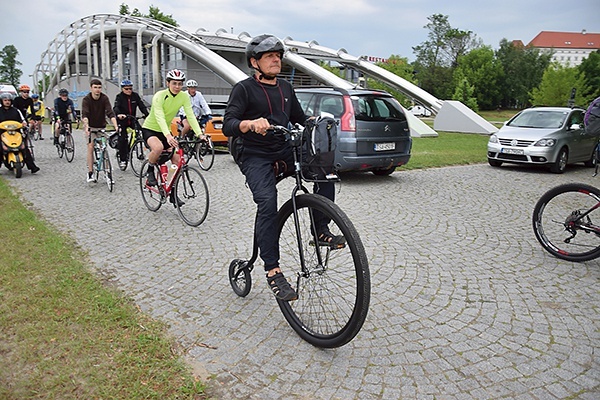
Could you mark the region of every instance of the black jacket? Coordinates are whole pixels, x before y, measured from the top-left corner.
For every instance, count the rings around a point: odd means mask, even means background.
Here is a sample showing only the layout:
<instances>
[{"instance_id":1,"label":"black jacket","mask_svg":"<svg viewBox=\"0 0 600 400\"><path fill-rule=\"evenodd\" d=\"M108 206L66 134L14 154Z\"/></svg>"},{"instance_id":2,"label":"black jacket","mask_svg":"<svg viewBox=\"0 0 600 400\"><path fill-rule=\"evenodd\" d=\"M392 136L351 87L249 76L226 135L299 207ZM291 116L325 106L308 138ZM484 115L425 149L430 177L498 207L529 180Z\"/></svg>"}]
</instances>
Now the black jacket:
<instances>
[{"instance_id":1,"label":"black jacket","mask_svg":"<svg viewBox=\"0 0 600 400\"><path fill-rule=\"evenodd\" d=\"M140 97L138 93L134 92L133 91L131 95L127 95L122 92L117 94L114 101L113 110L116 115L120 114L131 115L136 116L137 108L143 113L146 118L149 113L147 108Z\"/></svg>"},{"instance_id":2,"label":"black jacket","mask_svg":"<svg viewBox=\"0 0 600 400\"><path fill-rule=\"evenodd\" d=\"M284 137L276 137L268 134L264 136L253 132L241 133L238 126L242 120L250 120L263 117L274 125L288 126L288 123L297 123L304 124L307 118L302 109L291 84L283 79L277 79L277 85L266 85L259 82L253 76L235 84L230 95L228 104L225 113L223 131L226 136L239 137L243 139L244 151L255 154L269 154L283 149L285 145Z\"/></svg>"},{"instance_id":3,"label":"black jacket","mask_svg":"<svg viewBox=\"0 0 600 400\"><path fill-rule=\"evenodd\" d=\"M0 122L2 122L10 120L12 121L23 122L24 119L20 111L16 108L11 106L11 107L7 109L4 107L0 107Z\"/></svg>"}]
</instances>

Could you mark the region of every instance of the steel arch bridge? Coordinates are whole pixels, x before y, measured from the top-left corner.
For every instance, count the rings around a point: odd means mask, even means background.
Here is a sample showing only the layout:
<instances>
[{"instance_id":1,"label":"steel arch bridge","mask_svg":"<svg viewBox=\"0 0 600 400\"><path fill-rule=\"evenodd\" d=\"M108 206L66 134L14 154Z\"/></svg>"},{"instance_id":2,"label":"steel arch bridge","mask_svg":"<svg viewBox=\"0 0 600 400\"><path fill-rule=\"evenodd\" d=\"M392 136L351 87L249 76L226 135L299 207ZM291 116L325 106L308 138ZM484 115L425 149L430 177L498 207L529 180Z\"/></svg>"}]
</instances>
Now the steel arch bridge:
<instances>
[{"instance_id":1,"label":"steel arch bridge","mask_svg":"<svg viewBox=\"0 0 600 400\"><path fill-rule=\"evenodd\" d=\"M118 83L126 77L133 82L135 90L148 101L156 91L164 86L163 78L167 69L178 68L184 70L188 76L201 82L202 92L208 101L226 100L233 85L250 74L244 55L244 49L251 37L246 31L236 36L222 29L212 33L200 28L193 34L179 28L148 18L108 14L98 14L85 17L68 25L49 43L33 73L34 82L42 82L45 101L53 101L60 87L66 87L75 103L89 91L89 80L92 76L100 78L105 84L105 91L112 99L120 91ZM288 37L282 40L286 47L284 58L284 76L296 85L317 84L321 83L348 88L356 87L359 74L367 75L385 83L437 113L435 129L466 132L489 133L498 130L460 103L440 100L413 84L359 57L349 55L345 49L334 50L319 45L316 41L300 42ZM407 112L412 133L416 136L438 135L432 129ZM345 67L346 79L341 78L318 65L321 60L339 63ZM437 127L439 119L446 122ZM453 118L439 118L445 115Z\"/></svg>"}]
</instances>

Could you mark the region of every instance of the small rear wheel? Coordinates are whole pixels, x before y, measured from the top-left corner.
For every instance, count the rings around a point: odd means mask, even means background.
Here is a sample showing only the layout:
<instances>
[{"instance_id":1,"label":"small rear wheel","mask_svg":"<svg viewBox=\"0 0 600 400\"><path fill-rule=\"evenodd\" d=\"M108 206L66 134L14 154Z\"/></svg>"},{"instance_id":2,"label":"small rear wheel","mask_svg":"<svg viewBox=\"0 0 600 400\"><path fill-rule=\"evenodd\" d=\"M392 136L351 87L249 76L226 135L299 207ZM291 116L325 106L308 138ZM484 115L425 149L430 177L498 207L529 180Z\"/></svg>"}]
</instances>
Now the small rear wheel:
<instances>
[{"instance_id":1,"label":"small rear wheel","mask_svg":"<svg viewBox=\"0 0 600 400\"><path fill-rule=\"evenodd\" d=\"M178 213L184 222L191 226L197 227L205 221L209 208L209 195L208 186L203 176L197 168L185 165L177 179L174 189L174 194L176 206Z\"/></svg>"},{"instance_id":2,"label":"small rear wheel","mask_svg":"<svg viewBox=\"0 0 600 400\"><path fill-rule=\"evenodd\" d=\"M151 211L157 211L161 206L163 202L163 197L160 190L158 186L149 186L146 184L148 171L148 161L146 161L141 165L139 179L139 184L143 200L147 208ZM154 168L154 173L156 173L158 168Z\"/></svg>"},{"instance_id":3,"label":"small rear wheel","mask_svg":"<svg viewBox=\"0 0 600 400\"><path fill-rule=\"evenodd\" d=\"M73 161L74 157L75 145L74 140L72 134L67 134L65 137L65 144L64 149L66 157L66 158L69 163Z\"/></svg>"},{"instance_id":4,"label":"small rear wheel","mask_svg":"<svg viewBox=\"0 0 600 400\"><path fill-rule=\"evenodd\" d=\"M248 264L248 261L244 260L234 259L231 263L229 267L229 281L235 294L241 297L244 297L248 295L251 289L252 282L251 275L251 269Z\"/></svg>"}]
</instances>

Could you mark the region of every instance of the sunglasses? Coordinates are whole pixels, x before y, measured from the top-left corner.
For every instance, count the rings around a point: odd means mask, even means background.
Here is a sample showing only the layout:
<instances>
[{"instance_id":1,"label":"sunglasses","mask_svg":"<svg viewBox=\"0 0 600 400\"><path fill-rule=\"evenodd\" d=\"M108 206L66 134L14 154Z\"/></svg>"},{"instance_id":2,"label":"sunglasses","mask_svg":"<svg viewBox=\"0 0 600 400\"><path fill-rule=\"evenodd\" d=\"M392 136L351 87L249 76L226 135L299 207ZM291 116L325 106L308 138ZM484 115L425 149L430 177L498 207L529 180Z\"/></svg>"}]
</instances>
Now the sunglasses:
<instances>
[{"instance_id":1,"label":"sunglasses","mask_svg":"<svg viewBox=\"0 0 600 400\"><path fill-rule=\"evenodd\" d=\"M30 91L20 91L23 93L30 93Z\"/></svg>"},{"instance_id":2,"label":"sunglasses","mask_svg":"<svg viewBox=\"0 0 600 400\"><path fill-rule=\"evenodd\" d=\"M130 87L124 87L121 89L126 90L131 90L134 88Z\"/></svg>"}]
</instances>

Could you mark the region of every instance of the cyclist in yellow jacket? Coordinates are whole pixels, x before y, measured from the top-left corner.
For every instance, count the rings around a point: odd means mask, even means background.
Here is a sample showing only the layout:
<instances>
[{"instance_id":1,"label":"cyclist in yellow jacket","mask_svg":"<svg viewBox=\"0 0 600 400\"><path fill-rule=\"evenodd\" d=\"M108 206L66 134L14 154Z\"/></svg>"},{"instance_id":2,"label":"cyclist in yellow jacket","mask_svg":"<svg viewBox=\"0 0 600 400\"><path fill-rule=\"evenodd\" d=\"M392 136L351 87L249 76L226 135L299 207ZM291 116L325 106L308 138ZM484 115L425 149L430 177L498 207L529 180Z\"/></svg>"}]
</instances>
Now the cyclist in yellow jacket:
<instances>
[{"instance_id":1,"label":"cyclist in yellow jacket","mask_svg":"<svg viewBox=\"0 0 600 400\"><path fill-rule=\"evenodd\" d=\"M166 76L167 88L156 92L153 97L149 115L146 118L142 127L142 132L144 140L150 149L148 156L149 167L148 165L147 183L150 187L157 185L154 168L163 150L177 147L178 143L169 130L170 122L177 114L180 108L183 107L184 112L189 121L192 128L195 132L201 132L200 127L195 117L191 103L190 98L186 92L182 92L183 84L185 80L185 75L182 70L174 69L169 71ZM172 163L179 163L179 157L174 151L171 159ZM178 200L181 206L182 201ZM175 202L172 198L170 202Z\"/></svg>"}]
</instances>

